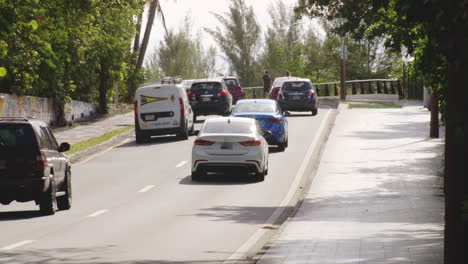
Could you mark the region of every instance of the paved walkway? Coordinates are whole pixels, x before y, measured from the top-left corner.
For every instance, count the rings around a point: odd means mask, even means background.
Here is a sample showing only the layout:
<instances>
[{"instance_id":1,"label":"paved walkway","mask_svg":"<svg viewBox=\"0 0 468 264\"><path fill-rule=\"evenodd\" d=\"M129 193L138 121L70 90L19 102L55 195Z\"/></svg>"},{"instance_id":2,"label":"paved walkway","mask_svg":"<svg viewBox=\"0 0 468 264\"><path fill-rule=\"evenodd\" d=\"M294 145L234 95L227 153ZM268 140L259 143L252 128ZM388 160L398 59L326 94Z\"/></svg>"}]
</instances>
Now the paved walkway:
<instances>
[{"instance_id":1,"label":"paved walkway","mask_svg":"<svg viewBox=\"0 0 468 264\"><path fill-rule=\"evenodd\" d=\"M123 127L126 126L134 125L134 115L133 111L129 112L130 113L116 115L107 119L103 119L98 121L92 122L85 124L76 126L76 127L59 132L54 133L55 136L58 142L67 142L72 144L89 139L94 137L98 137L104 135L104 134Z\"/></svg>"},{"instance_id":2,"label":"paved walkway","mask_svg":"<svg viewBox=\"0 0 468 264\"><path fill-rule=\"evenodd\" d=\"M341 104L340 110L331 133L316 175L297 214L286 223L257 264L362 263L419 263L424 264L443 263L444 199L439 175L444 145L443 139L432 139L428 137L430 115L429 111L421 106L410 106L399 109L344 109Z\"/></svg>"}]
</instances>

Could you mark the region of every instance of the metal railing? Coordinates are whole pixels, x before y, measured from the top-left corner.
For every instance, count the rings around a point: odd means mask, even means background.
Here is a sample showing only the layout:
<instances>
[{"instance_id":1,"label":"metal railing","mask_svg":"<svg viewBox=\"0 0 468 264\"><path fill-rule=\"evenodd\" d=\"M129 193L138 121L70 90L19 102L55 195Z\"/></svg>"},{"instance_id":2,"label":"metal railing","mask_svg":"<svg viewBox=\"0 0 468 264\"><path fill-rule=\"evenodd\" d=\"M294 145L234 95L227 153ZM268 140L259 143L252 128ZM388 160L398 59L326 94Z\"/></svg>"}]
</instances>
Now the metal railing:
<instances>
[{"instance_id":1,"label":"metal railing","mask_svg":"<svg viewBox=\"0 0 468 264\"><path fill-rule=\"evenodd\" d=\"M400 98L404 97L402 86L400 80L396 79L370 79L366 80L352 80L346 81L346 95L367 94L398 94ZM340 82L326 82L322 83L313 83L314 88L318 91L318 96L339 96L341 87ZM243 88L246 98L264 98L263 86L257 86L253 87L249 87Z\"/></svg>"}]
</instances>

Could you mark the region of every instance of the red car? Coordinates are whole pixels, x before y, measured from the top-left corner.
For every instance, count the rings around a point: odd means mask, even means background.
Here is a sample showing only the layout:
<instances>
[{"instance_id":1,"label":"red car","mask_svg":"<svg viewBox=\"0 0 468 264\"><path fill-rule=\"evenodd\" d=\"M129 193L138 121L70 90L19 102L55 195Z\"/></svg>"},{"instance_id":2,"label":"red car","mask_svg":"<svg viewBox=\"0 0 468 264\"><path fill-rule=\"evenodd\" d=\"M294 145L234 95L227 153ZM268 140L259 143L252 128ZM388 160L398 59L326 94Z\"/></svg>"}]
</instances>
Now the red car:
<instances>
[{"instance_id":1,"label":"red car","mask_svg":"<svg viewBox=\"0 0 468 264\"><path fill-rule=\"evenodd\" d=\"M223 77L223 79L228 87L228 89L231 94L233 98L233 104L235 104L238 100L246 98L245 97L245 95L241 86L237 78L235 77Z\"/></svg>"}]
</instances>

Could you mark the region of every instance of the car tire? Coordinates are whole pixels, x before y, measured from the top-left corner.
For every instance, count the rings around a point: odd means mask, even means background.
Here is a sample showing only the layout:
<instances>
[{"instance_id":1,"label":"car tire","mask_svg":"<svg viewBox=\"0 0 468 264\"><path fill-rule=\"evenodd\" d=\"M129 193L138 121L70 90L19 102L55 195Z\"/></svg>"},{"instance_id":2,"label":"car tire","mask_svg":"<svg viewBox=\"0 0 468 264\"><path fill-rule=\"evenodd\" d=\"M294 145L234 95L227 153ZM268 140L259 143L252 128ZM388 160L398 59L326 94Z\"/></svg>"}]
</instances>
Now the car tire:
<instances>
[{"instance_id":1,"label":"car tire","mask_svg":"<svg viewBox=\"0 0 468 264\"><path fill-rule=\"evenodd\" d=\"M190 131L189 129L189 135L195 135L195 126L193 121Z\"/></svg>"},{"instance_id":2,"label":"car tire","mask_svg":"<svg viewBox=\"0 0 468 264\"><path fill-rule=\"evenodd\" d=\"M66 172L65 177L64 188L65 195L58 197L57 198L57 205L59 210L67 210L71 208L72 202L72 194L71 177L71 173L69 169Z\"/></svg>"},{"instance_id":3,"label":"car tire","mask_svg":"<svg viewBox=\"0 0 468 264\"><path fill-rule=\"evenodd\" d=\"M265 177L265 171L261 172L257 172L255 175L255 180L256 182L260 182L264 181Z\"/></svg>"},{"instance_id":4,"label":"car tire","mask_svg":"<svg viewBox=\"0 0 468 264\"><path fill-rule=\"evenodd\" d=\"M286 146L286 142L281 142L283 143L279 143L277 146L279 151L285 151Z\"/></svg>"},{"instance_id":5,"label":"car tire","mask_svg":"<svg viewBox=\"0 0 468 264\"><path fill-rule=\"evenodd\" d=\"M136 135L136 143L138 144L142 144L146 142L147 140L148 142L148 137L147 137L140 135Z\"/></svg>"},{"instance_id":6,"label":"car tire","mask_svg":"<svg viewBox=\"0 0 468 264\"><path fill-rule=\"evenodd\" d=\"M316 106L312 111L312 116L316 116L318 113L318 109Z\"/></svg>"},{"instance_id":7,"label":"car tire","mask_svg":"<svg viewBox=\"0 0 468 264\"><path fill-rule=\"evenodd\" d=\"M185 128L178 134L178 138L181 140L187 140L189 137L189 131L186 125Z\"/></svg>"},{"instance_id":8,"label":"car tire","mask_svg":"<svg viewBox=\"0 0 468 264\"><path fill-rule=\"evenodd\" d=\"M57 209L57 201L55 183L56 182L52 181L47 191L41 195L40 201L39 202L40 212L44 215L54 215Z\"/></svg>"},{"instance_id":9,"label":"car tire","mask_svg":"<svg viewBox=\"0 0 468 264\"><path fill-rule=\"evenodd\" d=\"M194 181L199 181L201 180L203 175L202 174L201 172L197 170L198 171L192 172L191 176L191 180Z\"/></svg>"}]
</instances>

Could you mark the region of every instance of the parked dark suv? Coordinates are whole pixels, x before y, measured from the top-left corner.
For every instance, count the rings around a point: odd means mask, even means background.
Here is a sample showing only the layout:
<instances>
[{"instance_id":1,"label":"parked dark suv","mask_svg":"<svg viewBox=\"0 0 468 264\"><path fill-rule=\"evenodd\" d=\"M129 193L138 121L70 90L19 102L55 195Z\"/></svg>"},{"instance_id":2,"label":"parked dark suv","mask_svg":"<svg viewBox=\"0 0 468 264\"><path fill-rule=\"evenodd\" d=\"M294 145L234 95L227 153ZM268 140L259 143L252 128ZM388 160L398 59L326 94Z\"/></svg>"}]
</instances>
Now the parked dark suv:
<instances>
[{"instance_id":1,"label":"parked dark suv","mask_svg":"<svg viewBox=\"0 0 468 264\"><path fill-rule=\"evenodd\" d=\"M311 111L313 116L317 115L318 111L318 99L317 94L313 88L310 79L298 79L288 80L284 81L278 94L277 100L281 107L283 111Z\"/></svg>"},{"instance_id":2,"label":"parked dark suv","mask_svg":"<svg viewBox=\"0 0 468 264\"><path fill-rule=\"evenodd\" d=\"M71 148L68 143L63 143L58 145L56 140L47 124L39 120L31 118L15 117L0 117L0 203L6 205L15 200L19 202L35 201L39 206L40 210L43 214L50 215L54 214L57 209L65 210L70 208L72 199L70 161L63 153Z\"/></svg>"},{"instance_id":3,"label":"parked dark suv","mask_svg":"<svg viewBox=\"0 0 468 264\"><path fill-rule=\"evenodd\" d=\"M190 91L188 95L191 103L194 114L194 118L200 115L228 115L232 112L233 99L232 95L231 95L225 82L220 78L218 79L210 79L194 80L191 86Z\"/></svg>"}]
</instances>

